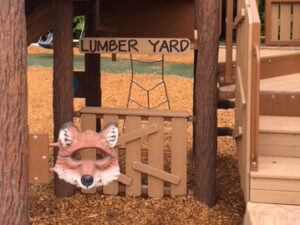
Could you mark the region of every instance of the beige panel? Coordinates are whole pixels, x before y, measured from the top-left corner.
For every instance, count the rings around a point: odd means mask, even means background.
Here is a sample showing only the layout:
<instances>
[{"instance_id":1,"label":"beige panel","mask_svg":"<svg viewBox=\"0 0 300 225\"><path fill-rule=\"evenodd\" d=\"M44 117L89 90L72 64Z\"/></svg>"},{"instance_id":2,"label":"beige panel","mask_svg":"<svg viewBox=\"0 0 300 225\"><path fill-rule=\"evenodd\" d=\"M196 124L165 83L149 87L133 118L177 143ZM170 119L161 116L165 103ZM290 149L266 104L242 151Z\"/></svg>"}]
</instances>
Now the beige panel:
<instances>
[{"instance_id":1,"label":"beige panel","mask_svg":"<svg viewBox=\"0 0 300 225\"><path fill-rule=\"evenodd\" d=\"M291 134L287 134L281 133L283 134L277 133L260 133L259 136L259 145L268 145L287 146L292 146L297 147L295 146L300 146L300 135Z\"/></svg>"},{"instance_id":2,"label":"beige panel","mask_svg":"<svg viewBox=\"0 0 300 225\"><path fill-rule=\"evenodd\" d=\"M157 169L162 170L164 169L164 148L163 150L164 142L164 121L162 117L151 117L147 120L149 121L149 125L154 124L156 124L158 128L158 132L149 136L148 139L149 144L147 145L149 146L148 153L148 165ZM157 178L150 176L148 176L148 196L150 197L154 197L159 198L163 197L163 185L164 185L163 181Z\"/></svg>"},{"instance_id":3,"label":"beige panel","mask_svg":"<svg viewBox=\"0 0 300 225\"><path fill-rule=\"evenodd\" d=\"M293 40L300 40L300 3L294 3L293 6Z\"/></svg>"},{"instance_id":4,"label":"beige panel","mask_svg":"<svg viewBox=\"0 0 300 225\"><path fill-rule=\"evenodd\" d=\"M281 191L290 191L299 192L300 190L300 180L284 179L278 179L258 178L251 178L251 189L254 190L262 190Z\"/></svg>"},{"instance_id":5,"label":"beige panel","mask_svg":"<svg viewBox=\"0 0 300 225\"><path fill-rule=\"evenodd\" d=\"M184 118L173 118L172 121L172 126L171 147L172 151L171 156L171 173L176 176L180 177L180 183L178 184L171 184L171 196L174 197L178 195L185 195L187 191L187 135L187 120Z\"/></svg>"},{"instance_id":6,"label":"beige panel","mask_svg":"<svg viewBox=\"0 0 300 225\"><path fill-rule=\"evenodd\" d=\"M244 218L243 225L270 225L274 224L279 225L293 225L300 224L300 207L298 206L284 205L272 204L254 203L248 202L247 204L246 213Z\"/></svg>"},{"instance_id":7,"label":"beige panel","mask_svg":"<svg viewBox=\"0 0 300 225\"><path fill-rule=\"evenodd\" d=\"M259 155L264 156L276 156L293 157L300 157L300 146L287 146L269 145L259 145Z\"/></svg>"},{"instance_id":8,"label":"beige panel","mask_svg":"<svg viewBox=\"0 0 300 225\"><path fill-rule=\"evenodd\" d=\"M271 36L271 41L277 41L278 39L278 28L279 24L278 13L279 5L278 3L274 3L272 4L271 5L271 33L270 38Z\"/></svg>"},{"instance_id":9,"label":"beige panel","mask_svg":"<svg viewBox=\"0 0 300 225\"><path fill-rule=\"evenodd\" d=\"M289 3L281 3L280 20L280 40L285 41L291 40L290 39L290 35L291 29L290 31L291 19L291 4Z\"/></svg>"},{"instance_id":10,"label":"beige panel","mask_svg":"<svg viewBox=\"0 0 300 225\"><path fill-rule=\"evenodd\" d=\"M140 162L141 160L141 138L126 144L126 175L132 178L133 180L131 184L127 186L126 187L126 195L129 196L140 196L141 194L141 174L140 172L133 169L133 162L135 161ZM127 132L130 132L140 128L141 126L141 117L135 116L127 116L126 119L125 124Z\"/></svg>"},{"instance_id":11,"label":"beige panel","mask_svg":"<svg viewBox=\"0 0 300 225\"><path fill-rule=\"evenodd\" d=\"M96 131L96 115L94 114L82 114L81 117L81 131L89 130ZM96 149L92 149L85 149L80 151L81 160L82 159L96 159ZM87 190L82 189L81 191L84 193L94 193L96 192L96 188L91 188L93 189Z\"/></svg>"},{"instance_id":12,"label":"beige panel","mask_svg":"<svg viewBox=\"0 0 300 225\"><path fill-rule=\"evenodd\" d=\"M253 202L273 203L281 204L285 204L300 205L300 192L293 192L275 191L255 190L251 190L250 197L250 201Z\"/></svg>"},{"instance_id":13,"label":"beige panel","mask_svg":"<svg viewBox=\"0 0 300 225\"><path fill-rule=\"evenodd\" d=\"M290 134L300 134L300 117L294 117L274 116L260 116L260 132L267 133L265 132L271 133L271 132L275 133Z\"/></svg>"},{"instance_id":14,"label":"beige panel","mask_svg":"<svg viewBox=\"0 0 300 225\"><path fill-rule=\"evenodd\" d=\"M48 144L49 142L48 137L49 139L48 134L30 134L28 140L29 144L28 149L29 147L28 164L28 183L32 184L35 183L48 183L49 181L49 167L48 156L49 148Z\"/></svg>"},{"instance_id":15,"label":"beige panel","mask_svg":"<svg viewBox=\"0 0 300 225\"><path fill-rule=\"evenodd\" d=\"M118 187L119 189L118 181L113 181L112 183L108 184L109 185L103 187L103 192L106 194L110 194L114 195L118 194ZM103 125L105 126L110 123L114 123L118 124L118 116L112 115L104 115L103 117L104 121ZM118 155L118 150L115 146L115 150L117 153Z\"/></svg>"}]
</instances>

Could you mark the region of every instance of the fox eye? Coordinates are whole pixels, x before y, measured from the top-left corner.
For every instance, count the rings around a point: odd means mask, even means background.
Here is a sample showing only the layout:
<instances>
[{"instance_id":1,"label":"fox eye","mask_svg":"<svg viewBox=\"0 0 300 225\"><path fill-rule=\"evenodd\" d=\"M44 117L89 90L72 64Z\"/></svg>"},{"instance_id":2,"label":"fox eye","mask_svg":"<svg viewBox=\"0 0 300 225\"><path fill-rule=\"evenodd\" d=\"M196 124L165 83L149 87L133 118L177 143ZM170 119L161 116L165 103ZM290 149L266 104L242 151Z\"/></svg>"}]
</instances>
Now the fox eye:
<instances>
[{"instance_id":1,"label":"fox eye","mask_svg":"<svg viewBox=\"0 0 300 225\"><path fill-rule=\"evenodd\" d=\"M81 149L75 152L71 155L71 158L76 161L82 160L82 153L81 155L82 150L87 150L85 149ZM96 149L96 160L100 160L106 157L107 155L106 153L99 149Z\"/></svg>"}]
</instances>

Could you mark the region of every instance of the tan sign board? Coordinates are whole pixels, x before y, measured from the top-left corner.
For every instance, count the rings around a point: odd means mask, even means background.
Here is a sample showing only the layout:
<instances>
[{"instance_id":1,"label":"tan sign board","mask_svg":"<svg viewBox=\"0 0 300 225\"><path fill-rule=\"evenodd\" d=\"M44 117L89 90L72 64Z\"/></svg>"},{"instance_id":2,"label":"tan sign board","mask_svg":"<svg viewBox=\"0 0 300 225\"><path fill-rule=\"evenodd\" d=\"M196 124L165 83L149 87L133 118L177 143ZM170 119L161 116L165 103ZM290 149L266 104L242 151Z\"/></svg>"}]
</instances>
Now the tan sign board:
<instances>
[{"instance_id":1,"label":"tan sign board","mask_svg":"<svg viewBox=\"0 0 300 225\"><path fill-rule=\"evenodd\" d=\"M79 49L81 53L104 53L133 54L187 54L191 48L191 44L189 39L167 38L114 38L84 38L79 40Z\"/></svg>"}]
</instances>

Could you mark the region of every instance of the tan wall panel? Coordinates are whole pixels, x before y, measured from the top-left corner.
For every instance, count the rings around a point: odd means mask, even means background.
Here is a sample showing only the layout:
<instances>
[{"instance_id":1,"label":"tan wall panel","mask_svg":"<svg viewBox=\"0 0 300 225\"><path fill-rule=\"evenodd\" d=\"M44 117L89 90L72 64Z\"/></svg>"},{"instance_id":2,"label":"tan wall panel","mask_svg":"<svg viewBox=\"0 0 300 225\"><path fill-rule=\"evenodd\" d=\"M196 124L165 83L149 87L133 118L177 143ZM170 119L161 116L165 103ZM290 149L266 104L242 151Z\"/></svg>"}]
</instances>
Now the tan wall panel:
<instances>
[{"instance_id":1,"label":"tan wall panel","mask_svg":"<svg viewBox=\"0 0 300 225\"><path fill-rule=\"evenodd\" d=\"M300 205L300 192L293 192L275 191L255 190L251 190L250 197L250 201L253 202L273 203L283 204L287 204Z\"/></svg>"},{"instance_id":2,"label":"tan wall panel","mask_svg":"<svg viewBox=\"0 0 300 225\"><path fill-rule=\"evenodd\" d=\"M271 179L255 178L251 178L251 189L254 190L261 190L280 191L290 191L299 192L300 190L300 180L278 179Z\"/></svg>"}]
</instances>

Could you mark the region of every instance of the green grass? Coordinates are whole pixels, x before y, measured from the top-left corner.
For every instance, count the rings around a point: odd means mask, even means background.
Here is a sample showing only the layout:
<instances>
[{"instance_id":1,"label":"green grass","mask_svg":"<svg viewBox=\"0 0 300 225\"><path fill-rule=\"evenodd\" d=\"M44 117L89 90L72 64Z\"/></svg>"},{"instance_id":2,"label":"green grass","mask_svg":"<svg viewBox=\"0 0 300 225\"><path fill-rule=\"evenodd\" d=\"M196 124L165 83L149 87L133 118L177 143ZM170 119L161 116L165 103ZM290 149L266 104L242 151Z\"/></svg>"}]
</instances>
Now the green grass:
<instances>
[{"instance_id":1,"label":"green grass","mask_svg":"<svg viewBox=\"0 0 300 225\"><path fill-rule=\"evenodd\" d=\"M111 58L101 57L101 71L109 73L131 73L130 60L128 59L119 59L115 62L112 61ZM189 78L193 78L193 68L192 64L177 63L165 62L164 71L166 75L176 75ZM49 54L33 54L27 56L27 65L30 66L53 67L53 55ZM135 74L142 74L161 75L161 63L144 63L134 62L134 68ZM75 70L84 70L84 56L74 56L74 66Z\"/></svg>"}]
</instances>

